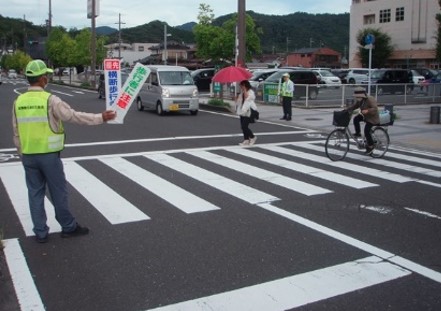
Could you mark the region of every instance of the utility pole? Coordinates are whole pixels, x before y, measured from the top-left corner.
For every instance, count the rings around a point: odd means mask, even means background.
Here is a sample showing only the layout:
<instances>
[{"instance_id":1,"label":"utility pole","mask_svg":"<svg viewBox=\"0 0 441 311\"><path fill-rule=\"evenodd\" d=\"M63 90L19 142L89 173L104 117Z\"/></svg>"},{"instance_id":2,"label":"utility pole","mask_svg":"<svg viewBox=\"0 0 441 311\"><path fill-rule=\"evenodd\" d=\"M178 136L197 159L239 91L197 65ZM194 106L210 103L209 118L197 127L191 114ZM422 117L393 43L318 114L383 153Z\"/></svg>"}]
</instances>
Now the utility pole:
<instances>
[{"instance_id":1,"label":"utility pole","mask_svg":"<svg viewBox=\"0 0 441 311\"><path fill-rule=\"evenodd\" d=\"M121 15L119 12L119 21L116 23L114 23L119 25L118 36L118 47L119 45L118 52L118 58L121 59L121 42L122 44L121 35L121 24L125 24L125 22L121 22Z\"/></svg>"},{"instance_id":2,"label":"utility pole","mask_svg":"<svg viewBox=\"0 0 441 311\"><path fill-rule=\"evenodd\" d=\"M164 27L164 44L163 57L164 65L167 65L168 54L167 47L167 37L172 35L170 34L168 34L167 31L167 25L165 22Z\"/></svg>"},{"instance_id":3,"label":"utility pole","mask_svg":"<svg viewBox=\"0 0 441 311\"><path fill-rule=\"evenodd\" d=\"M47 28L47 34L49 38L49 36L51 31L52 21L52 11L51 0L49 0L49 12Z\"/></svg>"},{"instance_id":4,"label":"utility pole","mask_svg":"<svg viewBox=\"0 0 441 311\"><path fill-rule=\"evenodd\" d=\"M96 89L96 19L95 21L96 16L96 12L95 1L97 0L92 0L92 7L91 26L92 30L91 47L91 56L92 54L91 67L92 75L91 84L92 88Z\"/></svg>"},{"instance_id":5,"label":"utility pole","mask_svg":"<svg viewBox=\"0 0 441 311\"><path fill-rule=\"evenodd\" d=\"M27 42L28 41L27 38L26 21L26 17L27 16L23 15L23 51L26 53L30 52L26 50Z\"/></svg>"},{"instance_id":6,"label":"utility pole","mask_svg":"<svg viewBox=\"0 0 441 311\"><path fill-rule=\"evenodd\" d=\"M245 60L246 48L245 41L246 37L245 34L246 30L245 19L246 17L245 0L238 0L238 25L237 29L238 41L238 45L237 66L245 67Z\"/></svg>"}]
</instances>

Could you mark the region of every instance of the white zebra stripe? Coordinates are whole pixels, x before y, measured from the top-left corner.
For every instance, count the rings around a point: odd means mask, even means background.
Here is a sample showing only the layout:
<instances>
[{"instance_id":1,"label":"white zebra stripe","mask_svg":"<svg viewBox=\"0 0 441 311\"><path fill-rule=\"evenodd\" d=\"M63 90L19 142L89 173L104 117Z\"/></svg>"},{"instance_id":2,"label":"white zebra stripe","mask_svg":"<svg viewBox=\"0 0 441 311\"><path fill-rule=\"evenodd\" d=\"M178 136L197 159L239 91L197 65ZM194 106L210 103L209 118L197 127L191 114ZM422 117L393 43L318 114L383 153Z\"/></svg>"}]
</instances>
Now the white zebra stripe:
<instances>
[{"instance_id":1,"label":"white zebra stripe","mask_svg":"<svg viewBox=\"0 0 441 311\"><path fill-rule=\"evenodd\" d=\"M257 204L263 202L269 202L279 200L278 198L271 195L242 184L217 174L201 168L165 154L153 154L149 155L145 155L145 157L160 164L170 168L217 189L247 202L251 204Z\"/></svg>"},{"instance_id":2,"label":"white zebra stripe","mask_svg":"<svg viewBox=\"0 0 441 311\"><path fill-rule=\"evenodd\" d=\"M80 194L88 200L111 224L118 224L146 220L150 219L147 215L142 212L132 204L106 185L85 169L75 162L69 162L65 164L66 177L69 183L80 192Z\"/></svg>"},{"instance_id":3,"label":"white zebra stripe","mask_svg":"<svg viewBox=\"0 0 441 311\"><path fill-rule=\"evenodd\" d=\"M271 164L275 165L291 170L306 174L325 180L344 185L352 188L359 189L378 186L377 184L372 183L331 172L327 171L314 167L305 165L266 154L260 153L246 149L230 149L228 151Z\"/></svg>"},{"instance_id":4,"label":"white zebra stripe","mask_svg":"<svg viewBox=\"0 0 441 311\"><path fill-rule=\"evenodd\" d=\"M201 198L161 178L122 158L107 158L99 160L103 163L127 177L154 194L186 213L193 213L216 210L220 208Z\"/></svg>"},{"instance_id":5,"label":"white zebra stripe","mask_svg":"<svg viewBox=\"0 0 441 311\"><path fill-rule=\"evenodd\" d=\"M190 154L194 156L228 168L259 179L288 189L308 196L330 193L333 191L320 187L291 178L266 170L238 161L230 159L209 152L201 151L199 152L190 152Z\"/></svg>"}]
</instances>

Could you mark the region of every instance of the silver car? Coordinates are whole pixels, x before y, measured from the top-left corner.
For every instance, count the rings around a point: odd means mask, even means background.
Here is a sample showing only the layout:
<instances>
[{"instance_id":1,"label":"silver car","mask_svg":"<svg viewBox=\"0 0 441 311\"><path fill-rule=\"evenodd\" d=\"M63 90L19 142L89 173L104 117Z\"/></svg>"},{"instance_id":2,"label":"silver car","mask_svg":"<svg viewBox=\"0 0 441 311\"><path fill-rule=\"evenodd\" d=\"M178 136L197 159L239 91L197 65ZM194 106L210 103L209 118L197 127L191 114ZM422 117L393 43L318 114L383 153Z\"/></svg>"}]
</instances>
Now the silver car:
<instances>
[{"instance_id":1,"label":"silver car","mask_svg":"<svg viewBox=\"0 0 441 311\"><path fill-rule=\"evenodd\" d=\"M153 65L148 67L151 71L149 76L139 92L137 99L137 108L140 112L146 108L156 110L158 115L162 115L167 112L188 111L193 115L197 115L199 108L199 96L197 88L191 76L190 72L187 68L179 66Z\"/></svg>"}]
</instances>

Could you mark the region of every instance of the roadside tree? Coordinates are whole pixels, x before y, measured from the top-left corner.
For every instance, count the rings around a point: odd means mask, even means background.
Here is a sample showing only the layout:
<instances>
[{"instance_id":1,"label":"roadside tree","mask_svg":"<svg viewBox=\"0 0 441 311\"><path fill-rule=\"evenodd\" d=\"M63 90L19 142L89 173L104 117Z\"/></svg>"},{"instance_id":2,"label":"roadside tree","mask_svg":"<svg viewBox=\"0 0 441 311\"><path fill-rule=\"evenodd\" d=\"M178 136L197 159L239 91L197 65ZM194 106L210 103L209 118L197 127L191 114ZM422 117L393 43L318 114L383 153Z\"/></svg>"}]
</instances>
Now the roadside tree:
<instances>
[{"instance_id":1,"label":"roadside tree","mask_svg":"<svg viewBox=\"0 0 441 311\"><path fill-rule=\"evenodd\" d=\"M213 25L214 13L208 4L199 4L198 24L193 29L197 46L197 56L204 59L210 59L214 61L226 60L233 61L235 56L236 28L238 15L236 13L220 27ZM246 18L246 60L250 61L253 54L260 53L260 41L258 34L260 30L256 28L254 21L247 13Z\"/></svg>"},{"instance_id":2,"label":"roadside tree","mask_svg":"<svg viewBox=\"0 0 441 311\"><path fill-rule=\"evenodd\" d=\"M374 48L372 52L372 68L379 68L386 67L388 60L393 52L393 47L391 44L391 37L387 34L382 32L378 29L366 28L359 31L356 38L360 46L359 49L359 54L363 67L367 68L369 64L369 50L364 48L365 44L365 38L367 34L372 34L375 38Z\"/></svg>"}]
</instances>

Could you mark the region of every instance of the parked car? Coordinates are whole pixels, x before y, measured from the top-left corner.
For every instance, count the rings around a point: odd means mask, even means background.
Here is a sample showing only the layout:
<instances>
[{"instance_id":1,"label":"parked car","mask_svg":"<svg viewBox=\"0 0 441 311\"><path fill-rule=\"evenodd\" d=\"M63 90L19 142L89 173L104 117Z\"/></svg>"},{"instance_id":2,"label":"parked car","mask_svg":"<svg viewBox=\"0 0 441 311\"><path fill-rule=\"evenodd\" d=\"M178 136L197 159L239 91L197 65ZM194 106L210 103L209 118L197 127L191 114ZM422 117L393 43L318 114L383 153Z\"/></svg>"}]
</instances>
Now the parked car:
<instances>
[{"instance_id":1,"label":"parked car","mask_svg":"<svg viewBox=\"0 0 441 311\"><path fill-rule=\"evenodd\" d=\"M252 76L249 80L250 83L253 88L257 89L258 85L270 76L275 72L276 72L280 69L274 68L272 69L257 69L252 72Z\"/></svg>"},{"instance_id":2,"label":"parked car","mask_svg":"<svg viewBox=\"0 0 441 311\"><path fill-rule=\"evenodd\" d=\"M347 74L349 73L349 69L331 69L331 73L332 73L336 76L340 78L342 84L346 84L348 83L347 78Z\"/></svg>"},{"instance_id":3,"label":"parked car","mask_svg":"<svg viewBox=\"0 0 441 311\"><path fill-rule=\"evenodd\" d=\"M138 110L141 111L146 108L156 110L158 115L162 115L166 112L188 111L193 115L197 115L199 108L199 100L197 88L187 68L180 66L154 65L147 66L151 71L146 81L140 91L136 100Z\"/></svg>"},{"instance_id":4,"label":"parked car","mask_svg":"<svg viewBox=\"0 0 441 311\"><path fill-rule=\"evenodd\" d=\"M419 75L423 76L425 80L429 80L436 76L437 76L438 72L437 70L426 68L415 68L411 69L414 70L419 73Z\"/></svg>"},{"instance_id":5,"label":"parked car","mask_svg":"<svg viewBox=\"0 0 441 311\"><path fill-rule=\"evenodd\" d=\"M425 78L423 75L419 74L419 72L415 70L411 69L413 70L410 70L410 71L412 75L413 83L417 85L422 84L424 82Z\"/></svg>"},{"instance_id":6,"label":"parked car","mask_svg":"<svg viewBox=\"0 0 441 311\"><path fill-rule=\"evenodd\" d=\"M310 99L316 99L319 93L318 80L316 74L312 70L302 69L286 69L282 68L282 69L274 73L270 76L260 85L259 84L258 93L261 92L263 95L263 89L268 85L273 85L277 84L282 83L282 77L284 73L290 73L290 79L295 83L294 97L298 98L307 96Z\"/></svg>"},{"instance_id":7,"label":"parked car","mask_svg":"<svg viewBox=\"0 0 441 311\"><path fill-rule=\"evenodd\" d=\"M16 70L12 69L11 68L8 72L8 78L12 79L16 79L17 78L17 74Z\"/></svg>"},{"instance_id":8,"label":"parked car","mask_svg":"<svg viewBox=\"0 0 441 311\"><path fill-rule=\"evenodd\" d=\"M347 83L352 84L361 84L362 81L367 79L369 73L369 69L365 68L350 68L348 72L346 77Z\"/></svg>"},{"instance_id":9,"label":"parked car","mask_svg":"<svg viewBox=\"0 0 441 311\"><path fill-rule=\"evenodd\" d=\"M404 69L375 69L371 74L371 92L376 92L377 95L381 95L385 93L389 93L393 94L398 93L402 93L406 92L406 94L410 93L414 89L413 80L411 71ZM362 81L363 84L368 84L370 80L366 79L367 80Z\"/></svg>"},{"instance_id":10,"label":"parked car","mask_svg":"<svg viewBox=\"0 0 441 311\"><path fill-rule=\"evenodd\" d=\"M203 69L198 69L191 72L191 75L194 81L194 83L197 87L199 91L204 90L210 90L210 85L212 82L212 77L213 77L215 73L215 69L213 68L201 68Z\"/></svg>"},{"instance_id":11,"label":"parked car","mask_svg":"<svg viewBox=\"0 0 441 311\"><path fill-rule=\"evenodd\" d=\"M322 69L318 69L316 70L311 70L318 75L320 78L320 82L318 83L322 84L327 87L336 87L336 88L340 87L342 83L341 82L340 78L331 73L329 70Z\"/></svg>"}]
</instances>

